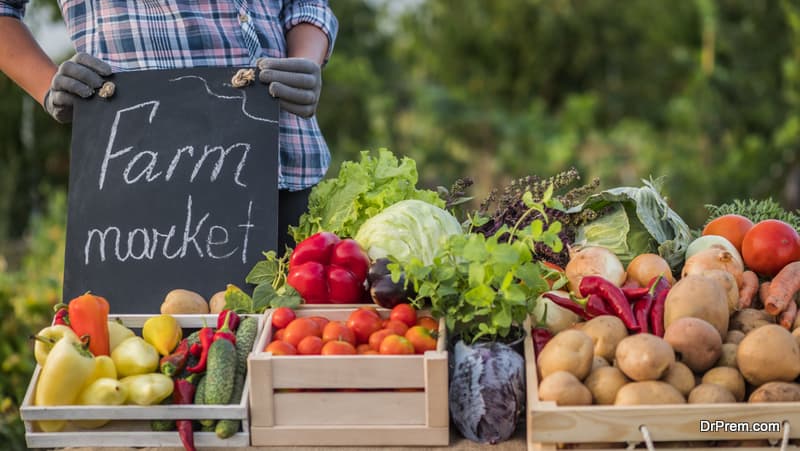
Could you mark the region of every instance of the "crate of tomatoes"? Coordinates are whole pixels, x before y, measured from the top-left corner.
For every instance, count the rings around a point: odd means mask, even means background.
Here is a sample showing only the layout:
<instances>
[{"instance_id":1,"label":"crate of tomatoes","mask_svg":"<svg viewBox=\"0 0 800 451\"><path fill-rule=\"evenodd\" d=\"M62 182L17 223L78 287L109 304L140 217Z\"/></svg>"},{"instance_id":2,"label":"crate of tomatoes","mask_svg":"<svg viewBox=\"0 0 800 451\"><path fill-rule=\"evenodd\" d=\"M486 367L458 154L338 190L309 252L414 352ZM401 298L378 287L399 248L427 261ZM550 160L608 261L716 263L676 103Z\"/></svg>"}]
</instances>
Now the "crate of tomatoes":
<instances>
[{"instance_id":1,"label":"crate of tomatoes","mask_svg":"<svg viewBox=\"0 0 800 451\"><path fill-rule=\"evenodd\" d=\"M447 395L448 369L444 321L435 321L424 311L417 311L406 303L390 309L368 306L345 308L320 307L293 310L283 307L269 311L254 353L248 358L250 393L251 442L255 446L445 446L449 444L449 420Z\"/></svg>"}]
</instances>

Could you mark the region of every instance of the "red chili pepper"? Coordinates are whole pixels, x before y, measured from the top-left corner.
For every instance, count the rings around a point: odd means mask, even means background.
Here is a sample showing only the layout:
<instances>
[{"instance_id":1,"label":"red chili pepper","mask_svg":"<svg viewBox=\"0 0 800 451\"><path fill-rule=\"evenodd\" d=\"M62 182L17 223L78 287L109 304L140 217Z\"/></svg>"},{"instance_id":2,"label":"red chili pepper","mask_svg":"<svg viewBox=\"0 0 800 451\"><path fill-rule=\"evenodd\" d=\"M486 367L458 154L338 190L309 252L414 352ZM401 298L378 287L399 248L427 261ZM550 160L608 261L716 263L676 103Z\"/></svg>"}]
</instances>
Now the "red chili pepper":
<instances>
[{"instance_id":1,"label":"red chili pepper","mask_svg":"<svg viewBox=\"0 0 800 451\"><path fill-rule=\"evenodd\" d=\"M620 287L627 299L631 302L636 301L640 299L648 293L649 289L648 287Z\"/></svg>"},{"instance_id":2,"label":"red chili pepper","mask_svg":"<svg viewBox=\"0 0 800 451\"><path fill-rule=\"evenodd\" d=\"M181 371L182 371L185 366L189 356L189 345L187 339L183 338L179 343L175 350L170 354L161 358L160 363L160 369L163 374L170 377L173 377Z\"/></svg>"},{"instance_id":3,"label":"red chili pepper","mask_svg":"<svg viewBox=\"0 0 800 451\"><path fill-rule=\"evenodd\" d=\"M69 326L70 324L69 322L68 309L66 305L61 303L54 306L55 316L54 314L53 325L64 325Z\"/></svg>"},{"instance_id":4,"label":"red chili pepper","mask_svg":"<svg viewBox=\"0 0 800 451\"><path fill-rule=\"evenodd\" d=\"M590 319L589 313L585 310L581 304L576 302L571 299L560 296L549 292L545 292L542 296L550 300L557 305L566 309L578 315L583 319Z\"/></svg>"},{"instance_id":5,"label":"red chili pepper","mask_svg":"<svg viewBox=\"0 0 800 451\"><path fill-rule=\"evenodd\" d=\"M320 232L311 236L297 245L290 257L287 283L299 292L306 303L314 304L327 303L359 303L364 296L364 284L370 264L369 258L359 244L350 238L342 240L331 232Z\"/></svg>"},{"instance_id":6,"label":"red chili pepper","mask_svg":"<svg viewBox=\"0 0 800 451\"><path fill-rule=\"evenodd\" d=\"M192 356L196 357L200 357L202 353L202 345L199 343L193 343L191 346L189 351Z\"/></svg>"},{"instance_id":7,"label":"red chili pepper","mask_svg":"<svg viewBox=\"0 0 800 451\"><path fill-rule=\"evenodd\" d=\"M656 293L649 317L651 333L663 338L664 332L664 311L666 298L669 291L669 287Z\"/></svg>"},{"instance_id":8,"label":"red chili pepper","mask_svg":"<svg viewBox=\"0 0 800 451\"><path fill-rule=\"evenodd\" d=\"M187 371L194 373L199 373L205 371L207 362L208 353L215 336L213 328L207 327L202 327L199 332L200 344L202 348L200 359L197 364L191 367L187 368Z\"/></svg>"},{"instance_id":9,"label":"red chili pepper","mask_svg":"<svg viewBox=\"0 0 800 451\"><path fill-rule=\"evenodd\" d=\"M640 333L650 333L649 320L650 314L655 298L656 292L669 287L667 280L661 276L657 276L652 279L645 288L646 292L642 295L634 302L632 307L637 323L640 327Z\"/></svg>"},{"instance_id":10,"label":"red chili pepper","mask_svg":"<svg viewBox=\"0 0 800 451\"><path fill-rule=\"evenodd\" d=\"M226 317L230 314L230 317L228 326L232 332L236 332L241 320L240 316L231 310L226 310L221 311L218 316L217 323L217 329L221 329L225 322Z\"/></svg>"},{"instance_id":11,"label":"red chili pepper","mask_svg":"<svg viewBox=\"0 0 800 451\"><path fill-rule=\"evenodd\" d=\"M590 275L583 277L580 283L579 289L581 296L588 296L592 294L598 295L623 322L628 330L637 332L641 329L637 323L630 304L621 289L603 277Z\"/></svg>"},{"instance_id":12,"label":"red chili pepper","mask_svg":"<svg viewBox=\"0 0 800 451\"><path fill-rule=\"evenodd\" d=\"M196 375L192 375L185 379L177 379L174 381L173 400L174 404L179 405L192 404L196 388L194 381ZM180 437L186 451L196 451L194 443L192 420L176 420L176 426Z\"/></svg>"},{"instance_id":13,"label":"red chili pepper","mask_svg":"<svg viewBox=\"0 0 800 451\"><path fill-rule=\"evenodd\" d=\"M544 347L554 335L549 329L542 327L536 327L532 329L531 337L532 337L534 348L534 355L538 356L541 351Z\"/></svg>"},{"instance_id":14,"label":"red chili pepper","mask_svg":"<svg viewBox=\"0 0 800 451\"><path fill-rule=\"evenodd\" d=\"M586 313L592 318L599 316L606 315L614 315L614 314L603 301L601 297L595 294L593 294L588 297L586 304Z\"/></svg>"},{"instance_id":15,"label":"red chili pepper","mask_svg":"<svg viewBox=\"0 0 800 451\"><path fill-rule=\"evenodd\" d=\"M218 329L214 335L212 341L215 341L219 339L223 339L229 341L235 345L236 341L236 337L229 327L229 323L231 316L236 314L231 311L229 311L225 318L221 328Z\"/></svg>"}]
</instances>

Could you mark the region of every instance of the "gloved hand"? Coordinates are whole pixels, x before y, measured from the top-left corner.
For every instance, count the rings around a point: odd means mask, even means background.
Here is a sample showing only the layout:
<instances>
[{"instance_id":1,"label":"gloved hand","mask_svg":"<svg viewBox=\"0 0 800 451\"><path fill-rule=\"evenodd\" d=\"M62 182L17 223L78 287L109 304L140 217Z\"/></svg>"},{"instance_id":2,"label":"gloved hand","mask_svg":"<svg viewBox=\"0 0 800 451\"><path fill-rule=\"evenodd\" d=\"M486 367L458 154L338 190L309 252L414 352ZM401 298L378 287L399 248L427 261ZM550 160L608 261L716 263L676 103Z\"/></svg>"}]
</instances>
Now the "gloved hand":
<instances>
[{"instance_id":1,"label":"gloved hand","mask_svg":"<svg viewBox=\"0 0 800 451\"><path fill-rule=\"evenodd\" d=\"M269 94L280 99L281 108L304 118L308 118L314 115L318 104L322 83L320 66L311 60L303 58L265 58L258 59L257 64L260 71L258 80L268 85Z\"/></svg>"},{"instance_id":2,"label":"gloved hand","mask_svg":"<svg viewBox=\"0 0 800 451\"><path fill-rule=\"evenodd\" d=\"M111 75L112 69L108 64L86 53L78 53L60 65L51 82L51 86L45 96L44 107L47 112L60 123L68 123L72 121L73 111L73 106L78 97L89 98L105 81L100 77Z\"/></svg>"}]
</instances>

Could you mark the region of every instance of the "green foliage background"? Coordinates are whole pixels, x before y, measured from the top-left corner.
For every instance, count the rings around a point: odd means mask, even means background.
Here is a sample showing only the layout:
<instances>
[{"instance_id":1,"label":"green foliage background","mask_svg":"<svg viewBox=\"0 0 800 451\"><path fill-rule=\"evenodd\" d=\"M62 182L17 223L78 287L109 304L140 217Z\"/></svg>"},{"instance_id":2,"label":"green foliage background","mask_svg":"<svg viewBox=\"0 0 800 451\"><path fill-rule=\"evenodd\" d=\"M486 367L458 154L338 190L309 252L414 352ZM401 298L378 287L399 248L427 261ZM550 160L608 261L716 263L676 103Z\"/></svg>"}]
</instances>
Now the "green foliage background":
<instances>
[{"instance_id":1,"label":"green foliage background","mask_svg":"<svg viewBox=\"0 0 800 451\"><path fill-rule=\"evenodd\" d=\"M587 178L599 176L603 186L638 185L641 178L666 175L665 191L674 209L694 228L704 224L704 204L728 202L736 198L773 198L790 210L800 208L800 3L796 0L626 0L504 0L488 1L430 0L424 1L338 0L331 2L341 26L333 57L323 72L324 84L318 117L334 156L333 174L342 160L356 159L362 149L385 147L416 159L425 186L448 185L460 176L473 176L478 197L510 178L529 174L550 175L573 165ZM68 171L69 128L57 125L5 77L0 75L0 316L1 405L0 442L25 448L16 409L34 364L27 336L47 322L50 306L59 301L65 212L64 192ZM34 7L53 7L54 0L39 0Z\"/></svg>"}]
</instances>

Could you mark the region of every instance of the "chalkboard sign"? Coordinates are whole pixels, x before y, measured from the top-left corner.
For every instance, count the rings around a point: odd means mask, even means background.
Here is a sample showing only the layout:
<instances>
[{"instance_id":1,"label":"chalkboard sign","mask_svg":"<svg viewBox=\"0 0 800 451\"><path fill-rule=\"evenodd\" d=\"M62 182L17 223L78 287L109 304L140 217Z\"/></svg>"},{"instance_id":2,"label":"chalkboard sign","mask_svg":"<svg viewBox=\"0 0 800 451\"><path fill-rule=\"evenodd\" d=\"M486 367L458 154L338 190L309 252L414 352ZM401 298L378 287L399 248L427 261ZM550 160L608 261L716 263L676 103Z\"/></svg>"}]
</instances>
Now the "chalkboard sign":
<instances>
[{"instance_id":1,"label":"chalkboard sign","mask_svg":"<svg viewBox=\"0 0 800 451\"><path fill-rule=\"evenodd\" d=\"M113 313L157 313L168 291L179 287L196 291L207 299L231 282L245 289L244 278L265 250L276 248L277 232L278 103L258 81L243 89L230 86L236 68L196 68L118 73L109 78L116 84L116 92L109 100L94 96L77 104L74 111L68 199L67 237L63 296L65 302L87 291L106 297Z\"/></svg>"}]
</instances>

